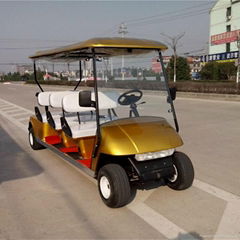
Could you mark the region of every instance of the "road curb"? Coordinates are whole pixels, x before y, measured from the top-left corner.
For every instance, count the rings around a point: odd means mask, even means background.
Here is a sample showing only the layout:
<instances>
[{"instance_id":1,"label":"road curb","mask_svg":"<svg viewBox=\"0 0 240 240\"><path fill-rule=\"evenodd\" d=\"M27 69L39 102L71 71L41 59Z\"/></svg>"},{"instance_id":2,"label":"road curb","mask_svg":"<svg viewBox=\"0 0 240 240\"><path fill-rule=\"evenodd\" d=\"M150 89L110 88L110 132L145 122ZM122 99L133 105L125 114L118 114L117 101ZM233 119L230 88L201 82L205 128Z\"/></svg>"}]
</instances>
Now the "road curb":
<instances>
[{"instance_id":1,"label":"road curb","mask_svg":"<svg viewBox=\"0 0 240 240\"><path fill-rule=\"evenodd\" d=\"M232 101L240 102L240 95L234 94L223 94L209 93L205 93L187 92L183 92L177 91L177 98L191 98L202 99L213 100ZM159 94L159 91L153 90L141 90L146 94L155 95ZM55 87L64 88L69 87L73 87L75 86L56 85L46 85L44 86ZM101 89L108 90L116 90L113 88L103 88ZM122 91L123 92L128 90L126 89L118 88L118 90ZM29 85L36 85L34 84L26 84Z\"/></svg>"},{"instance_id":2,"label":"road curb","mask_svg":"<svg viewBox=\"0 0 240 240\"><path fill-rule=\"evenodd\" d=\"M235 101L240 102L240 95L228 94L223 94L207 93L203 93L185 92L177 92L177 97L182 98L196 98L201 99L216 100L231 101Z\"/></svg>"}]
</instances>

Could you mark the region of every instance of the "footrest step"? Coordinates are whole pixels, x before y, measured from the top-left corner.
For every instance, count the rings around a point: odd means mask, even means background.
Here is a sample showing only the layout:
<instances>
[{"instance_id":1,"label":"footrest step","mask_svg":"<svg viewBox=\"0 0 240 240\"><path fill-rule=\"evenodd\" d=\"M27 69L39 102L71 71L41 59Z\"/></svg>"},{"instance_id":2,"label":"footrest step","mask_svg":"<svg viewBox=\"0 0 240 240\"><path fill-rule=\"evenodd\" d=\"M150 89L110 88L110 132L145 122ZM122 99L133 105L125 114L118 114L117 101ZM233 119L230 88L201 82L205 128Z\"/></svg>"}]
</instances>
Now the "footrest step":
<instances>
[{"instance_id":1,"label":"footrest step","mask_svg":"<svg viewBox=\"0 0 240 240\"><path fill-rule=\"evenodd\" d=\"M78 147L68 147L66 148L61 148L59 149L60 151L65 153L78 152Z\"/></svg>"},{"instance_id":2,"label":"footrest step","mask_svg":"<svg viewBox=\"0 0 240 240\"><path fill-rule=\"evenodd\" d=\"M61 138L59 136L55 135L53 136L49 136L45 137L45 141L49 144L53 144L52 145L61 143Z\"/></svg>"},{"instance_id":3,"label":"footrest step","mask_svg":"<svg viewBox=\"0 0 240 240\"><path fill-rule=\"evenodd\" d=\"M80 159L82 160L77 160L78 162L86 166L86 167L90 168L91 166L92 159Z\"/></svg>"}]
</instances>

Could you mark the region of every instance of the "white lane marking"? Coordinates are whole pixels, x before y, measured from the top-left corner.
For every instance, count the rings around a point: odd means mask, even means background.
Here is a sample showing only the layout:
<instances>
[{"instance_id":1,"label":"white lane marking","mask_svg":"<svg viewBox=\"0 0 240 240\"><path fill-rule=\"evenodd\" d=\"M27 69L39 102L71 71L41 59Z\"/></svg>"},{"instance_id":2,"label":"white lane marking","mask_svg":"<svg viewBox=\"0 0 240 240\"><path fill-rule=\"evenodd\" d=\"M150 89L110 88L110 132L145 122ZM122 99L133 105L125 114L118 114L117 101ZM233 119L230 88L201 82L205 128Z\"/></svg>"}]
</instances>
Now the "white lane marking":
<instances>
[{"instance_id":1,"label":"white lane marking","mask_svg":"<svg viewBox=\"0 0 240 240\"><path fill-rule=\"evenodd\" d=\"M21 123L21 122L12 115L11 115L6 111L2 111L4 110L0 109L0 114L11 122L15 125L17 126L21 129L25 131L27 131L27 128L26 124ZM9 105L9 109L11 106L11 108L13 107L17 109L19 110L17 111L22 111L22 114L31 114L32 116L33 112L31 111L26 109L12 103L6 101L2 99L0 99L0 102L5 103Z\"/></svg>"},{"instance_id":2,"label":"white lane marking","mask_svg":"<svg viewBox=\"0 0 240 240\"><path fill-rule=\"evenodd\" d=\"M233 201L240 201L240 196L238 196L224 190L220 189L216 187L203 182L199 180L195 179L193 185L194 186L210 194L215 196L228 202Z\"/></svg>"},{"instance_id":3,"label":"white lane marking","mask_svg":"<svg viewBox=\"0 0 240 240\"><path fill-rule=\"evenodd\" d=\"M0 104L0 109L5 107L9 106L9 104L1 103Z\"/></svg>"},{"instance_id":4,"label":"white lane marking","mask_svg":"<svg viewBox=\"0 0 240 240\"><path fill-rule=\"evenodd\" d=\"M28 114L26 117L25 115L25 118L30 116L29 115L30 114L26 113L25 113L21 110L17 110L20 112L12 113L11 112L11 116L16 118L17 119L24 117L25 114Z\"/></svg>"},{"instance_id":5,"label":"white lane marking","mask_svg":"<svg viewBox=\"0 0 240 240\"><path fill-rule=\"evenodd\" d=\"M240 201L235 200L235 201L228 202L223 215L220 223L214 237L214 240L225 239L238 239L240 240Z\"/></svg>"},{"instance_id":6,"label":"white lane marking","mask_svg":"<svg viewBox=\"0 0 240 240\"><path fill-rule=\"evenodd\" d=\"M29 121L29 117L24 117L22 118L17 118L17 120L21 122L24 121Z\"/></svg>"},{"instance_id":7,"label":"white lane marking","mask_svg":"<svg viewBox=\"0 0 240 240\"><path fill-rule=\"evenodd\" d=\"M9 115L4 113L0 111L0 115L1 115L11 122L12 123L17 126L24 131L27 131L27 126L19 121L18 121L14 118L10 116Z\"/></svg>"},{"instance_id":8,"label":"white lane marking","mask_svg":"<svg viewBox=\"0 0 240 240\"><path fill-rule=\"evenodd\" d=\"M227 205L222 216L220 223L214 237L214 240L225 239L240 239L240 196L235 195L226 191L200 181L196 179L192 185L208 193L226 201Z\"/></svg>"},{"instance_id":9,"label":"white lane marking","mask_svg":"<svg viewBox=\"0 0 240 240\"><path fill-rule=\"evenodd\" d=\"M15 109L15 106L7 105L9 106L5 106L1 108L0 108L2 111L6 111Z\"/></svg>"},{"instance_id":10,"label":"white lane marking","mask_svg":"<svg viewBox=\"0 0 240 240\"><path fill-rule=\"evenodd\" d=\"M24 111L30 114L34 114L34 112L32 111L27 109L15 104L2 99L0 99L1 101L5 103L10 105L11 107L15 107Z\"/></svg>"},{"instance_id":11,"label":"white lane marking","mask_svg":"<svg viewBox=\"0 0 240 240\"><path fill-rule=\"evenodd\" d=\"M14 114L18 114L23 112L22 111L21 109L16 109L9 111L5 111L6 113L13 116Z\"/></svg>"},{"instance_id":12,"label":"white lane marking","mask_svg":"<svg viewBox=\"0 0 240 240\"><path fill-rule=\"evenodd\" d=\"M133 204L128 206L128 208L150 225L163 235L169 239L177 239L180 233L185 235L187 239L189 239L193 240L197 238L195 238L184 230L177 226L177 225L170 221L165 217L160 214L148 206L144 203L139 202L135 204Z\"/></svg>"},{"instance_id":13,"label":"white lane marking","mask_svg":"<svg viewBox=\"0 0 240 240\"><path fill-rule=\"evenodd\" d=\"M240 217L240 197L216 187L203 182L196 179L192 185L208 193L224 200L228 202L227 206L223 215L217 231L214 238L215 240L224 238L228 239L233 238L238 239L239 235ZM196 239L172 222L154 210L143 202L151 195L154 190L151 190L142 194L142 196L140 195L139 199L133 203L128 205L127 208L129 209L155 229L164 236L168 238L175 238L179 236L179 233L186 234L190 237L187 239ZM27 132L27 126L19 121L19 119L16 119L12 116L7 114L6 112L0 111L0 114L6 118L15 125L22 129L23 131ZM35 114L31 111L11 103L4 100L0 99L0 103L4 102L23 110L28 113Z\"/></svg>"}]
</instances>

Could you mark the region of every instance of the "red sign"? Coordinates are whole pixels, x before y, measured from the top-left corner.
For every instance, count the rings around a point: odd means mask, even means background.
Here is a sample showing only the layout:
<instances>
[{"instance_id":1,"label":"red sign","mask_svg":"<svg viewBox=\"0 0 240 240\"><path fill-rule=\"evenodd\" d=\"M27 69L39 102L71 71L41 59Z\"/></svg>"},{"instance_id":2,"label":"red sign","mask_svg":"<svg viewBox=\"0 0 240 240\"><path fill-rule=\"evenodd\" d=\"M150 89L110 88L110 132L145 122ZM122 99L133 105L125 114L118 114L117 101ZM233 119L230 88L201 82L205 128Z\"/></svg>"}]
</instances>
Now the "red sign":
<instances>
[{"instance_id":1,"label":"red sign","mask_svg":"<svg viewBox=\"0 0 240 240\"><path fill-rule=\"evenodd\" d=\"M156 73L160 73L162 70L161 65L158 58L153 58L152 61L152 70Z\"/></svg>"},{"instance_id":2,"label":"red sign","mask_svg":"<svg viewBox=\"0 0 240 240\"><path fill-rule=\"evenodd\" d=\"M237 41L238 37L240 33L240 29L238 30L227 32L223 32L225 33L218 34L211 36L211 45L216 45L228 43L232 42Z\"/></svg>"}]
</instances>

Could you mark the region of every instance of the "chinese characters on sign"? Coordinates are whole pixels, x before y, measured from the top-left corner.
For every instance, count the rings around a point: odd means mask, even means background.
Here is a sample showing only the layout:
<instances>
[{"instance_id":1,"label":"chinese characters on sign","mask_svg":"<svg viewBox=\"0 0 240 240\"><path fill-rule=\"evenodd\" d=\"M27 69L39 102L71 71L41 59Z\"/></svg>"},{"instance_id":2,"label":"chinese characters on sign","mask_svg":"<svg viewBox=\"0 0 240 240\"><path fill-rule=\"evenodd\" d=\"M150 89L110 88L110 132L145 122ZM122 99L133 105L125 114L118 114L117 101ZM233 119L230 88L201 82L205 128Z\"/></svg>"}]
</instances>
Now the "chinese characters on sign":
<instances>
[{"instance_id":1,"label":"chinese characters on sign","mask_svg":"<svg viewBox=\"0 0 240 240\"><path fill-rule=\"evenodd\" d=\"M238 51L233 51L235 52L224 52L226 53L213 54L201 56L201 62L218 61L226 60L237 59L238 57L238 53L239 55Z\"/></svg>"},{"instance_id":2,"label":"chinese characters on sign","mask_svg":"<svg viewBox=\"0 0 240 240\"><path fill-rule=\"evenodd\" d=\"M225 32L220 34L212 35L211 38L211 45L217 45L221 44L228 43L232 42L237 41L238 35L239 33L240 35L240 30L234 30L236 31Z\"/></svg>"}]
</instances>

